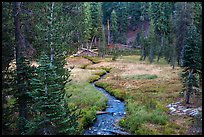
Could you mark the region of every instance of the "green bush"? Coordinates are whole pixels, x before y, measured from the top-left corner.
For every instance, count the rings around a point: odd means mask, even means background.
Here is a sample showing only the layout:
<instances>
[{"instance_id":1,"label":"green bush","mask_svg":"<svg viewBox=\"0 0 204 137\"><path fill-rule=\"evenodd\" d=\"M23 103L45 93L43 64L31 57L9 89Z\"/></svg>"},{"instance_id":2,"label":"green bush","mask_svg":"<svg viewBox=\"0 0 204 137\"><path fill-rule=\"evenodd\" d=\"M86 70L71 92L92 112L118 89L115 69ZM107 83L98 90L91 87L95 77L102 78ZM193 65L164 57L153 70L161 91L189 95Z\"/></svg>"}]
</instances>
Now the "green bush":
<instances>
[{"instance_id":1,"label":"green bush","mask_svg":"<svg viewBox=\"0 0 204 137\"><path fill-rule=\"evenodd\" d=\"M93 124L94 121L96 117L96 112L95 108L91 108L90 110L84 110L83 114L82 123L84 124L82 124L84 128L86 128L90 126L92 124Z\"/></svg>"}]
</instances>

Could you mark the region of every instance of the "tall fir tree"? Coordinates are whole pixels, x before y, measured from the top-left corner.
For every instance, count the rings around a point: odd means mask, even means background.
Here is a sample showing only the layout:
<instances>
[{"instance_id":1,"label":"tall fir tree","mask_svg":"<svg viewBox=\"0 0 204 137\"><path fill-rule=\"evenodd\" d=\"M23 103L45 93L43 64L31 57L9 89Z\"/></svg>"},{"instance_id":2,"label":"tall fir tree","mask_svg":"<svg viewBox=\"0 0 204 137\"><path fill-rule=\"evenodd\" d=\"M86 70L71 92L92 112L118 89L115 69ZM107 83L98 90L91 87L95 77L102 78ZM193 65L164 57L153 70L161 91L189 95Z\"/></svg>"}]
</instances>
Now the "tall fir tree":
<instances>
[{"instance_id":1,"label":"tall fir tree","mask_svg":"<svg viewBox=\"0 0 204 137\"><path fill-rule=\"evenodd\" d=\"M82 37L84 44L86 44L87 49L89 47L89 43L91 38L91 22L90 7L90 3L88 2L84 2L82 6L83 16L83 25L82 23L83 27L82 31L83 33L83 37Z\"/></svg>"},{"instance_id":2,"label":"tall fir tree","mask_svg":"<svg viewBox=\"0 0 204 137\"><path fill-rule=\"evenodd\" d=\"M112 39L114 45L114 49L113 58L111 59L115 60L116 58L116 53L117 55L116 50L117 50L116 47L116 42L118 42L118 35L119 37L117 22L117 16L115 11L113 10L111 14L111 19L110 28L111 32L110 30Z\"/></svg>"},{"instance_id":3,"label":"tall fir tree","mask_svg":"<svg viewBox=\"0 0 204 137\"><path fill-rule=\"evenodd\" d=\"M117 17L116 12L113 10L111 14L110 25L110 31L111 33L112 41L114 44L118 42L119 32L118 32Z\"/></svg>"},{"instance_id":4,"label":"tall fir tree","mask_svg":"<svg viewBox=\"0 0 204 137\"><path fill-rule=\"evenodd\" d=\"M196 80L195 74L201 72L202 65L201 61L200 52L201 49L198 47L200 47L199 38L199 34L194 24L191 24L188 28L187 38L185 44L183 52L183 57L182 57L184 70L183 72L184 74L184 81L186 86L185 103L188 104L190 103L190 95L192 91L192 87L197 83Z\"/></svg>"},{"instance_id":5,"label":"tall fir tree","mask_svg":"<svg viewBox=\"0 0 204 137\"><path fill-rule=\"evenodd\" d=\"M148 38L148 42L149 54L149 62L152 63L153 62L154 54L155 51L154 50L157 43L156 44L155 30L153 20L151 20L150 23L150 29Z\"/></svg>"},{"instance_id":6,"label":"tall fir tree","mask_svg":"<svg viewBox=\"0 0 204 137\"><path fill-rule=\"evenodd\" d=\"M106 42L105 32L105 28L106 27L102 26L102 35L100 39L99 40L100 44L99 42L99 56L104 57L104 56L106 53L105 45L106 46L107 45Z\"/></svg>"},{"instance_id":7,"label":"tall fir tree","mask_svg":"<svg viewBox=\"0 0 204 137\"><path fill-rule=\"evenodd\" d=\"M32 94L33 100L34 102L32 106L33 120L30 120L27 125L28 129L26 133L27 134L47 135L66 134L75 134L77 131L77 125L76 118L73 123L73 120L76 114L71 114L71 113L67 107L67 105L65 99L65 92L63 92L64 86L65 85L61 83L61 76L57 74L56 70L57 66L54 65L50 66L50 63L49 56L45 54L47 53L43 53L38 62L39 62L39 66L37 67L35 72L36 74L31 83L32 87Z\"/></svg>"},{"instance_id":8,"label":"tall fir tree","mask_svg":"<svg viewBox=\"0 0 204 137\"><path fill-rule=\"evenodd\" d=\"M91 43L92 41L91 45L94 42L95 47L96 46L96 42L102 34L102 30L101 32L102 26L102 18L101 3L99 2L92 2L90 3L90 7L91 23L92 26L91 29L92 40Z\"/></svg>"},{"instance_id":9,"label":"tall fir tree","mask_svg":"<svg viewBox=\"0 0 204 137\"><path fill-rule=\"evenodd\" d=\"M176 21L175 25L176 33L176 38L177 36L176 43L177 59L177 64L181 66L182 64L182 51L184 47L185 40L187 36L187 25L188 27L191 21L192 16L191 11L192 13L191 9L191 5L192 7L191 3L187 2L176 2L175 5L175 15Z\"/></svg>"}]
</instances>

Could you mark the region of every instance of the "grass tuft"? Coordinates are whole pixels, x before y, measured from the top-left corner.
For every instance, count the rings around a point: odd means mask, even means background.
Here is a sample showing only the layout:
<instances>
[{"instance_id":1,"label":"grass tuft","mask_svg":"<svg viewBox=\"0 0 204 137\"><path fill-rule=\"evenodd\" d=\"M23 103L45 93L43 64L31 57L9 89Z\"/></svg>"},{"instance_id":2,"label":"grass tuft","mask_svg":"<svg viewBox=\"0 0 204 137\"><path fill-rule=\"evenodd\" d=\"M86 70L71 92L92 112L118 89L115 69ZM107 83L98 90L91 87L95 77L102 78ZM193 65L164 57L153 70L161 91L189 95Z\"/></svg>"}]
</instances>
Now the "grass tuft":
<instances>
[{"instance_id":1,"label":"grass tuft","mask_svg":"<svg viewBox=\"0 0 204 137\"><path fill-rule=\"evenodd\" d=\"M157 75L144 74L142 75L132 75L124 76L124 78L131 79L137 79L135 80L144 79L153 79L157 78Z\"/></svg>"}]
</instances>

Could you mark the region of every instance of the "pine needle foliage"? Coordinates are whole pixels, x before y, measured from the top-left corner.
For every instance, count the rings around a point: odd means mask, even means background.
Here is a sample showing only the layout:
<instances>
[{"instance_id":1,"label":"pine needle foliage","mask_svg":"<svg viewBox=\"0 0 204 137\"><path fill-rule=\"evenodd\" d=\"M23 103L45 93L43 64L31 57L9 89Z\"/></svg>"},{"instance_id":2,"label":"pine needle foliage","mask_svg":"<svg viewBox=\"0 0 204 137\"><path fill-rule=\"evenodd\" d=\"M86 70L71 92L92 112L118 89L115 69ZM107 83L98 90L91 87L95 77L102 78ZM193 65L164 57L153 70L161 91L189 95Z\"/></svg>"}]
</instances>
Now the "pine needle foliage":
<instances>
[{"instance_id":1,"label":"pine needle foliage","mask_svg":"<svg viewBox=\"0 0 204 137\"><path fill-rule=\"evenodd\" d=\"M65 134L65 135L70 134L74 134L78 131L77 127L78 123L76 122L79 114L75 113L74 114L75 110L69 109L67 103L65 99L64 84L65 84L64 80L67 78L60 75L56 71L58 67L54 65L50 66L49 57L44 53L43 53L39 61L39 67L36 68L36 74L31 83L33 88L32 90L32 94L34 101L34 103L31 110L33 113L33 121L31 121L27 124L29 128L27 129L29 129L26 134L48 135Z\"/></svg>"}]
</instances>

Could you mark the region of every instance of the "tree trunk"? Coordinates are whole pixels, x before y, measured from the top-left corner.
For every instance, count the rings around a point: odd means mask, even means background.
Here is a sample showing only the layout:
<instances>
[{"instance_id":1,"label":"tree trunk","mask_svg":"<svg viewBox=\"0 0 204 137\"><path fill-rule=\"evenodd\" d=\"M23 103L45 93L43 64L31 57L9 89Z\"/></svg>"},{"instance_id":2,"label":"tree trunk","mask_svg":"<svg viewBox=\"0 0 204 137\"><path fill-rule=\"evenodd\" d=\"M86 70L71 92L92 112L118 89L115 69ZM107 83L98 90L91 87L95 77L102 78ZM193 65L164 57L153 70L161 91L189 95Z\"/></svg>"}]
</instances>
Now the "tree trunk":
<instances>
[{"instance_id":1,"label":"tree trunk","mask_svg":"<svg viewBox=\"0 0 204 137\"><path fill-rule=\"evenodd\" d=\"M23 36L21 33L21 27L20 29L21 24L20 19L21 9L20 4L21 6L21 2L14 2L13 5L13 15L14 19L15 33L15 38L16 44L15 48L16 52L16 62L17 80L17 88L18 92L20 95L18 100L19 110L19 134L22 134L25 130L25 123L27 116L27 104L26 100L23 96L24 92L25 92L20 86L21 82L20 82L23 77L24 76L17 72L19 72L21 71L20 64L20 58L22 58L22 50L25 45L24 41Z\"/></svg>"},{"instance_id":2,"label":"tree trunk","mask_svg":"<svg viewBox=\"0 0 204 137\"><path fill-rule=\"evenodd\" d=\"M144 54L144 47L141 47L141 56L140 60L143 60Z\"/></svg>"},{"instance_id":3,"label":"tree trunk","mask_svg":"<svg viewBox=\"0 0 204 137\"><path fill-rule=\"evenodd\" d=\"M88 50L89 46L88 42L86 42L86 43L86 47Z\"/></svg>"},{"instance_id":4,"label":"tree trunk","mask_svg":"<svg viewBox=\"0 0 204 137\"><path fill-rule=\"evenodd\" d=\"M50 67L52 67L54 58L54 50L51 46L50 53Z\"/></svg>"},{"instance_id":5,"label":"tree trunk","mask_svg":"<svg viewBox=\"0 0 204 137\"><path fill-rule=\"evenodd\" d=\"M95 36L94 43L95 48L96 47L97 41L96 37Z\"/></svg>"},{"instance_id":6,"label":"tree trunk","mask_svg":"<svg viewBox=\"0 0 204 137\"><path fill-rule=\"evenodd\" d=\"M49 23L50 25L50 33L49 31L50 39L50 67L52 67L54 58L54 50L52 46L53 46L53 40L52 42L53 38L53 30L52 32L53 28L53 16L54 2L52 2L51 5L50 18L51 18Z\"/></svg>"},{"instance_id":7,"label":"tree trunk","mask_svg":"<svg viewBox=\"0 0 204 137\"><path fill-rule=\"evenodd\" d=\"M176 57L175 51L176 53L175 48L175 46L173 44L172 47L173 48L172 51L172 57L171 58L172 62L171 60L172 64L172 69L176 68L175 67L175 57L176 59L175 55Z\"/></svg>"},{"instance_id":8,"label":"tree trunk","mask_svg":"<svg viewBox=\"0 0 204 137\"><path fill-rule=\"evenodd\" d=\"M191 69L190 71L189 69L189 73L188 80L189 80L188 85L186 92L185 101L186 104L190 104L190 95L192 91L192 85L193 87L192 81L192 77L193 69Z\"/></svg>"},{"instance_id":9,"label":"tree trunk","mask_svg":"<svg viewBox=\"0 0 204 137\"><path fill-rule=\"evenodd\" d=\"M153 56L152 45L149 50L149 60L150 64L151 64L153 60Z\"/></svg>"},{"instance_id":10,"label":"tree trunk","mask_svg":"<svg viewBox=\"0 0 204 137\"><path fill-rule=\"evenodd\" d=\"M143 61L146 59L146 49L144 47L144 50Z\"/></svg>"},{"instance_id":11,"label":"tree trunk","mask_svg":"<svg viewBox=\"0 0 204 137\"><path fill-rule=\"evenodd\" d=\"M95 37L94 35L91 41L91 43L89 49L93 48L92 47L93 42L95 38Z\"/></svg>"},{"instance_id":12,"label":"tree trunk","mask_svg":"<svg viewBox=\"0 0 204 137\"><path fill-rule=\"evenodd\" d=\"M159 62L162 50L163 46L163 34L161 37L161 44L158 56L157 61L158 62Z\"/></svg>"},{"instance_id":13,"label":"tree trunk","mask_svg":"<svg viewBox=\"0 0 204 137\"><path fill-rule=\"evenodd\" d=\"M108 26L108 46L110 43L110 30L109 23L109 19L107 24Z\"/></svg>"}]
</instances>

